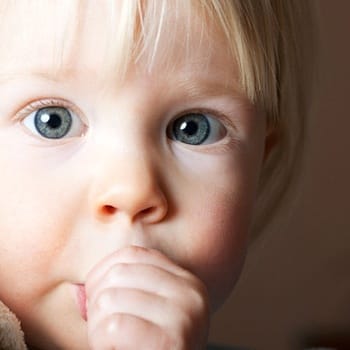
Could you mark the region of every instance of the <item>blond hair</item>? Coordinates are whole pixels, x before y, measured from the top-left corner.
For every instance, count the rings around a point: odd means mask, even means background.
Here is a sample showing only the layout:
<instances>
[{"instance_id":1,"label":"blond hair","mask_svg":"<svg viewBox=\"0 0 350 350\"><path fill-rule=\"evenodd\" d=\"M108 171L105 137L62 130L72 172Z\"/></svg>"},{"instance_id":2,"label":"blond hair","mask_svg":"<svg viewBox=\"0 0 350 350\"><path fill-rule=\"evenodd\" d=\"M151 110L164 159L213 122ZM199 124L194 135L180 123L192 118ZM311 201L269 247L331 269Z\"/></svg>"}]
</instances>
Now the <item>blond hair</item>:
<instances>
[{"instance_id":1,"label":"blond hair","mask_svg":"<svg viewBox=\"0 0 350 350\"><path fill-rule=\"evenodd\" d=\"M282 198L289 199L301 165L304 141L306 121L312 84L313 30L313 7L310 0L201 0L194 1L182 0L163 1L155 0L143 1L139 0L129 5L129 11L137 11L137 15L133 17L139 28L135 47L138 54L148 48L151 58L155 55L162 30L164 30L167 13L178 13L177 8L186 7L183 12L187 13L187 24L190 31L190 20L193 12L203 17L203 23L211 21L224 35L232 53L232 59L238 64L241 87L251 102L263 111L267 119L268 131L277 143L264 163L261 175L252 232L253 239L259 234L271 219ZM136 26L129 26L134 36ZM131 50L132 46L126 46Z\"/></svg>"},{"instance_id":2,"label":"blond hair","mask_svg":"<svg viewBox=\"0 0 350 350\"><path fill-rule=\"evenodd\" d=\"M105 0L109 7L109 16L106 20L106 26L111 28L108 40L108 55L106 55L106 66L124 72L131 61L136 62L142 56L147 55L150 68L156 55L163 54L171 55L171 47L175 42L178 20L181 16L181 28L185 27L189 37L183 39L189 44L193 14L202 19L204 33L209 22L219 29L226 40L232 55L232 59L238 66L241 87L248 99L266 115L269 132L276 138L277 144L272 150L264 164L261 175L254 222L252 230L254 237L264 227L293 182L300 163L300 157L303 144L309 92L311 79L312 15L310 0L126 0L118 2L118 14L115 0ZM84 24L76 13L85 13L87 5L86 1L39 0L37 1L21 1L20 6L16 6L17 15L25 17L29 11L35 11L36 6L43 6L50 3L55 21L64 21L63 32L57 32L57 57L63 57L66 50L74 53L75 36ZM5 14L17 1L2 1L0 11ZM161 40L165 36L169 50L165 48L159 49ZM69 31L69 27L77 30Z\"/></svg>"}]
</instances>

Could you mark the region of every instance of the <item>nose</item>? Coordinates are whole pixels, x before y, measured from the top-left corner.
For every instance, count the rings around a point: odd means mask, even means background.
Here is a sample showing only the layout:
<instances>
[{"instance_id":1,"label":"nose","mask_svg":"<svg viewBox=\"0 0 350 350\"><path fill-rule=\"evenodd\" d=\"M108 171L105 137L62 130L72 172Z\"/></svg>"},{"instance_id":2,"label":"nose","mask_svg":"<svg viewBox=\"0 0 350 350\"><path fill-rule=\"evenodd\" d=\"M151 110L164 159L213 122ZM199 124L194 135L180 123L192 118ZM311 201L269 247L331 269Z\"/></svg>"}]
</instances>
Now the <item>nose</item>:
<instances>
[{"instance_id":1,"label":"nose","mask_svg":"<svg viewBox=\"0 0 350 350\"><path fill-rule=\"evenodd\" d=\"M95 192L93 201L95 215L101 220L111 220L119 216L126 216L131 223L138 222L145 224L150 224L159 222L163 220L167 214L168 210L168 202L164 191L162 188L159 177L156 170L146 158L139 155L140 156L129 157L123 161L117 161L101 167L95 183Z\"/></svg>"}]
</instances>

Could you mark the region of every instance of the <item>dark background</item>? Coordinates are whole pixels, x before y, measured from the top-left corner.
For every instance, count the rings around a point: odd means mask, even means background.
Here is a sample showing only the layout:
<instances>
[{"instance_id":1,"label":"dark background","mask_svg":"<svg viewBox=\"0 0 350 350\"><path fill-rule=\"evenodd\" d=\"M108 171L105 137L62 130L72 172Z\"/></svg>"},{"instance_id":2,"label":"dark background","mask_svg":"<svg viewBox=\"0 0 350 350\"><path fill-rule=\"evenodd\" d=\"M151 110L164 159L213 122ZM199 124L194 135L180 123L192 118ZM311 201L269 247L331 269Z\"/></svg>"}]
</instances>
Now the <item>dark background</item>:
<instances>
[{"instance_id":1,"label":"dark background","mask_svg":"<svg viewBox=\"0 0 350 350\"><path fill-rule=\"evenodd\" d=\"M301 186L301 192L294 209L288 216L252 247L242 276L230 299L222 310L216 316L212 326L211 341L250 347L254 349L273 350L301 349L307 346L327 346L341 350L350 349L350 172L350 0L314 0L320 5L320 36L321 46L319 55L320 67L317 97L312 108L311 131L308 141L307 157Z\"/></svg>"}]
</instances>

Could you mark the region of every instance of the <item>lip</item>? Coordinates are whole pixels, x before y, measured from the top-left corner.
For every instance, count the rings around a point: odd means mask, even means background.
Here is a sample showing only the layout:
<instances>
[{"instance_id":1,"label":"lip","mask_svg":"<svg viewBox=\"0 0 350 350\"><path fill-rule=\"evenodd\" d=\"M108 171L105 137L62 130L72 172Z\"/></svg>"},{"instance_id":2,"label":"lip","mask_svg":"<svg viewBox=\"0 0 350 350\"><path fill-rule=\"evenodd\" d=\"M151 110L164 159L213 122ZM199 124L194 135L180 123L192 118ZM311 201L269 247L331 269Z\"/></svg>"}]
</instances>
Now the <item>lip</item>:
<instances>
[{"instance_id":1,"label":"lip","mask_svg":"<svg viewBox=\"0 0 350 350\"><path fill-rule=\"evenodd\" d=\"M86 321L87 321L87 313L86 296L85 285L83 284L75 284L76 294L76 298L80 314L82 318Z\"/></svg>"}]
</instances>

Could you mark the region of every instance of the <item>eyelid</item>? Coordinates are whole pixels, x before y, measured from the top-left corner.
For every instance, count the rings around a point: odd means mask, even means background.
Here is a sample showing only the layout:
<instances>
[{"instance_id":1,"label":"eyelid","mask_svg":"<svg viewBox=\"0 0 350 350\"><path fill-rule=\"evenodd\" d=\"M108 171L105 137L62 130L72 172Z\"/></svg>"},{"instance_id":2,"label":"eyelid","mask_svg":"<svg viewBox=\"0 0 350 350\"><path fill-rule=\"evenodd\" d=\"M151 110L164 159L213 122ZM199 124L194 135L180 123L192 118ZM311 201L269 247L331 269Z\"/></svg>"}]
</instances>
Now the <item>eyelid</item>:
<instances>
[{"instance_id":1,"label":"eyelid","mask_svg":"<svg viewBox=\"0 0 350 350\"><path fill-rule=\"evenodd\" d=\"M197 113L206 115L206 114L222 123L225 128L227 128L228 134L233 128L233 130L238 132L237 127L231 118L227 116L227 114L220 111L221 110L206 108L191 108L175 115L176 116L172 118L172 122L173 121L184 116L188 114L195 113L193 114Z\"/></svg>"},{"instance_id":2,"label":"eyelid","mask_svg":"<svg viewBox=\"0 0 350 350\"><path fill-rule=\"evenodd\" d=\"M42 99L37 99L31 102L25 104L19 111L15 113L14 120L21 121L33 112L40 109L47 107L63 107L69 109L79 117L86 126L88 126L88 122L86 118L80 109L76 105L69 101L64 99L58 98L44 98Z\"/></svg>"},{"instance_id":3,"label":"eyelid","mask_svg":"<svg viewBox=\"0 0 350 350\"><path fill-rule=\"evenodd\" d=\"M13 118L14 122L22 125L24 130L28 134L35 137L37 139L43 141L51 141L47 144L55 145L62 144L77 137L85 136L89 129L89 124L85 116L75 104L67 100L60 98L51 98L43 98L28 102L14 114ZM55 138L46 137L38 131L34 125L34 116L40 109L49 108L51 107L62 108L70 111L70 115L75 120L65 135L67 137Z\"/></svg>"}]
</instances>

